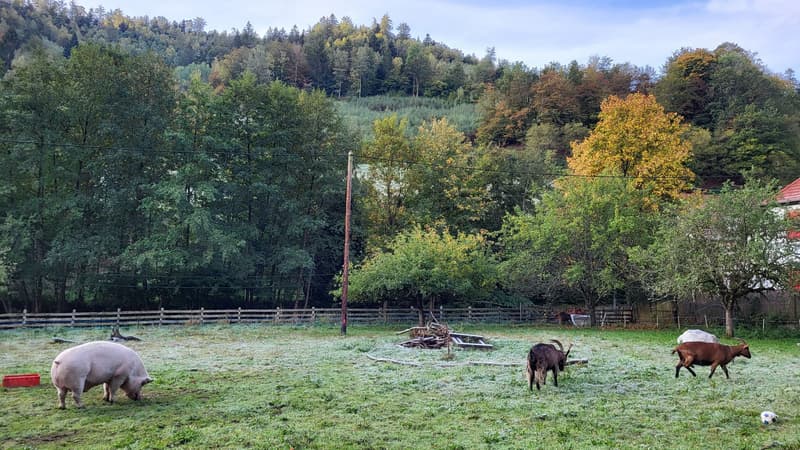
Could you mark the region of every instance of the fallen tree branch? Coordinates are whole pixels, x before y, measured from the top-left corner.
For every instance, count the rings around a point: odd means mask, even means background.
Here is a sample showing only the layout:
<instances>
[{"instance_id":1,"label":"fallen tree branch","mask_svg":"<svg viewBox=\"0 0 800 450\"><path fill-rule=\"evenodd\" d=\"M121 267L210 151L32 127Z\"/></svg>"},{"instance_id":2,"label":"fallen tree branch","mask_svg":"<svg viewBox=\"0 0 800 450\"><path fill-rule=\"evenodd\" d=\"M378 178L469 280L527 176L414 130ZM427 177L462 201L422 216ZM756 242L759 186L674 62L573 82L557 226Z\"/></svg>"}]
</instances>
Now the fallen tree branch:
<instances>
[{"instance_id":1,"label":"fallen tree branch","mask_svg":"<svg viewBox=\"0 0 800 450\"><path fill-rule=\"evenodd\" d=\"M503 362L481 361L467 361L460 363L445 363L431 364L431 366L443 368L469 366L493 366L508 367L523 366L527 364L523 362ZM374 361L383 362L418 367L424 367L424 364L408 361L397 360L388 358L381 358L373 356L368 353L365 356ZM565 365L588 364L588 359L578 359L574 360L565 361Z\"/></svg>"},{"instance_id":2,"label":"fallen tree branch","mask_svg":"<svg viewBox=\"0 0 800 450\"><path fill-rule=\"evenodd\" d=\"M575 360L569 360L565 362L565 365L586 364L588 364L588 359L577 359Z\"/></svg>"},{"instance_id":3,"label":"fallen tree branch","mask_svg":"<svg viewBox=\"0 0 800 450\"><path fill-rule=\"evenodd\" d=\"M468 361L463 363L447 363L437 364L437 366L442 367L447 367L470 366L502 366L506 367L511 366L522 366L526 363L508 363L500 362L478 361Z\"/></svg>"},{"instance_id":4,"label":"fallen tree branch","mask_svg":"<svg viewBox=\"0 0 800 450\"><path fill-rule=\"evenodd\" d=\"M51 343L75 343L75 341L64 339L63 338L53 337Z\"/></svg>"},{"instance_id":5,"label":"fallen tree branch","mask_svg":"<svg viewBox=\"0 0 800 450\"><path fill-rule=\"evenodd\" d=\"M386 358L381 358L375 357L369 354L366 354L367 357L375 361L382 362L387 362L396 364L413 366L417 367L421 367L423 365L422 364L411 362L397 360Z\"/></svg>"},{"instance_id":6,"label":"fallen tree branch","mask_svg":"<svg viewBox=\"0 0 800 450\"><path fill-rule=\"evenodd\" d=\"M394 333L397 334L397 335L409 332L414 330L418 330L425 329L425 327L413 327Z\"/></svg>"},{"instance_id":7,"label":"fallen tree branch","mask_svg":"<svg viewBox=\"0 0 800 450\"><path fill-rule=\"evenodd\" d=\"M127 341L130 340L137 341L141 341L141 339L135 336L125 336L120 334L118 325L111 328L113 329L112 330L111 337L110 336L109 340L116 341L123 340Z\"/></svg>"}]
</instances>

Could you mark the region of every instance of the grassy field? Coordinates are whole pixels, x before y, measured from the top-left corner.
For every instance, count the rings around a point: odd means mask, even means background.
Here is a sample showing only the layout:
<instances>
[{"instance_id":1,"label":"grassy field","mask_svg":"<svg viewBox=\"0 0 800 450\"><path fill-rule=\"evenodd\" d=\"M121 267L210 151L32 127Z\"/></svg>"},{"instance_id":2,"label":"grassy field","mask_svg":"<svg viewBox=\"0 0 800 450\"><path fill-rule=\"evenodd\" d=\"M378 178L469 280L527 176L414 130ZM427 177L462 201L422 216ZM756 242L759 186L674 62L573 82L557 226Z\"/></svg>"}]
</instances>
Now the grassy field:
<instances>
[{"instance_id":1,"label":"grassy field","mask_svg":"<svg viewBox=\"0 0 800 450\"><path fill-rule=\"evenodd\" d=\"M433 119L444 117L459 131L467 135L474 134L480 120L476 105L471 103L453 103L439 98L376 96L371 97L355 98L336 102L337 109L348 125L357 135L367 139L373 139L373 124L375 120L394 114L401 118L407 118L409 123L409 131L412 135L416 134L419 127L424 122L429 122Z\"/></svg>"},{"instance_id":2,"label":"grassy field","mask_svg":"<svg viewBox=\"0 0 800 450\"><path fill-rule=\"evenodd\" d=\"M0 447L5 448L325 448L469 449L492 448L642 448L723 449L800 448L800 350L795 339L750 339L752 360L738 358L729 366L730 380L719 370L710 381L707 367L697 367L697 379L682 370L680 379L673 378L677 357L670 354L677 331L600 330L486 326L453 327L486 336L497 348L491 351L454 350L450 359L444 350L404 349L395 344L405 337L393 333L399 328L351 327L343 338L334 327L305 328L256 326L130 328L121 331L145 339L129 344L141 355L154 381L143 389L144 400L135 403L122 394L114 405L103 403L101 386L84 394L85 410L76 409L70 396L66 410L56 409L56 393L48 377L52 359L71 344L51 344L53 335L81 342L107 338L109 329L24 330L0 332L0 369L3 374L38 372L43 376L41 387L0 389ZM588 358L589 365L568 367L556 389L550 376L541 391L528 392L523 366L475 365L480 362L522 363L531 344L552 338L575 344L570 358ZM765 408L777 412L781 420L776 425L762 426L757 417ZM413 366L374 361L366 355L420 364Z\"/></svg>"}]
</instances>

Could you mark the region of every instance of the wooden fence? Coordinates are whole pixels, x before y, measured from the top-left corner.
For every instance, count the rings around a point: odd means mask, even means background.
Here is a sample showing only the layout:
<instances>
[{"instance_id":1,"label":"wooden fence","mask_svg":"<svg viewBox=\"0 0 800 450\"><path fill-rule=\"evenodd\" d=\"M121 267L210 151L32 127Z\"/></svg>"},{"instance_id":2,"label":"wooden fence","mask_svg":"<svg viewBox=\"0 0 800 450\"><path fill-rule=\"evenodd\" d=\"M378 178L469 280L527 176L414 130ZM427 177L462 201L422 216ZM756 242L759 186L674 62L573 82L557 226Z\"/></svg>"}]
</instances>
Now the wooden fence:
<instances>
[{"instance_id":1,"label":"wooden fence","mask_svg":"<svg viewBox=\"0 0 800 450\"><path fill-rule=\"evenodd\" d=\"M31 313L24 310L20 313L0 314L0 329L47 327L97 327L117 325L123 326L168 325L179 324L190 325L238 323L291 324L335 324L341 321L341 309L334 308L286 309L241 309L205 310L171 310L161 309L148 311L127 311L93 312ZM440 307L437 311L437 320L448 323L467 323L472 322L495 323L541 323L554 322L554 312L551 308L535 306L522 306L513 308L448 308ZM360 324L417 323L418 311L414 308L349 308L347 317L350 324ZM597 312L597 323L603 325L626 325L636 320L632 308L603 309L599 308Z\"/></svg>"}]
</instances>

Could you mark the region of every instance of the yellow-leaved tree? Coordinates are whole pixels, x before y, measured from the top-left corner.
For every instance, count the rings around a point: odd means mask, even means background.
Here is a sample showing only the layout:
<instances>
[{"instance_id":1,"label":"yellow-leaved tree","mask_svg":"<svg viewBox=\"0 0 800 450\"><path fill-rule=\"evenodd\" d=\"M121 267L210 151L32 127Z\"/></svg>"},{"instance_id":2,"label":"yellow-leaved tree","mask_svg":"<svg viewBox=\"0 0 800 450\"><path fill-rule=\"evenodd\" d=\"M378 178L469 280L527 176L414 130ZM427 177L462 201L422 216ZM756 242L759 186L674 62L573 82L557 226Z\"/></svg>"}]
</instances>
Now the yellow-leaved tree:
<instances>
[{"instance_id":1,"label":"yellow-leaved tree","mask_svg":"<svg viewBox=\"0 0 800 450\"><path fill-rule=\"evenodd\" d=\"M635 187L650 191L656 205L659 199L676 198L680 192L687 189L695 174L685 165L691 157L691 144L687 138L689 128L676 113L667 113L652 95L633 93L623 99L612 95L602 102L599 121L594 129L584 141L571 143L572 156L567 158L568 166L574 174L589 176L604 174L628 177Z\"/></svg>"}]
</instances>

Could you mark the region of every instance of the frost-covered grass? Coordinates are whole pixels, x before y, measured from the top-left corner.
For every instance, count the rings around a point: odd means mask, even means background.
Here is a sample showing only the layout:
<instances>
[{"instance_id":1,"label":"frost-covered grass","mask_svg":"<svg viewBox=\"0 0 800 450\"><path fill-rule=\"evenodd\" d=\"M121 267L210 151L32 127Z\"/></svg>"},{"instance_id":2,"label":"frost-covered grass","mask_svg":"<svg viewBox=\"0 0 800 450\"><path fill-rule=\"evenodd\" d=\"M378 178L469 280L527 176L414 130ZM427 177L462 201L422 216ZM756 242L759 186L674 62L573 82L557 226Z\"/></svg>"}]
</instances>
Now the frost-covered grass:
<instances>
[{"instance_id":1,"label":"frost-covered grass","mask_svg":"<svg viewBox=\"0 0 800 450\"><path fill-rule=\"evenodd\" d=\"M5 448L336 448L431 448L436 449L529 448L796 448L800 447L800 349L797 339L750 339L753 360L738 359L729 366L730 380L720 371L709 381L707 367L697 367L697 379L682 370L680 379L674 379L675 356L670 354L678 331L584 330L548 327L453 326L460 331L484 334L497 348L492 351L455 351L449 360L445 351L398 348L398 327L386 328L351 326L347 337L340 337L336 327L233 326L128 328L121 332L142 337L144 341L130 343L141 355L155 382L144 387L144 400L135 403L122 395L114 405L104 404L100 386L83 395L86 408L78 411L69 397L67 410L56 410L56 393L49 380L49 366L55 355L71 344L50 344L52 335L79 341L107 338L109 329L0 331L0 368L3 374L34 372L42 374L42 387L0 389L0 447ZM552 338L575 344L570 357L589 359L587 366L569 366L555 388L550 377L541 391L528 392L522 366L469 365L475 362L522 363L530 344ZM758 424L759 413L767 408L779 413L780 423L766 427ZM419 367L373 361L368 356L419 363Z\"/></svg>"}]
</instances>

